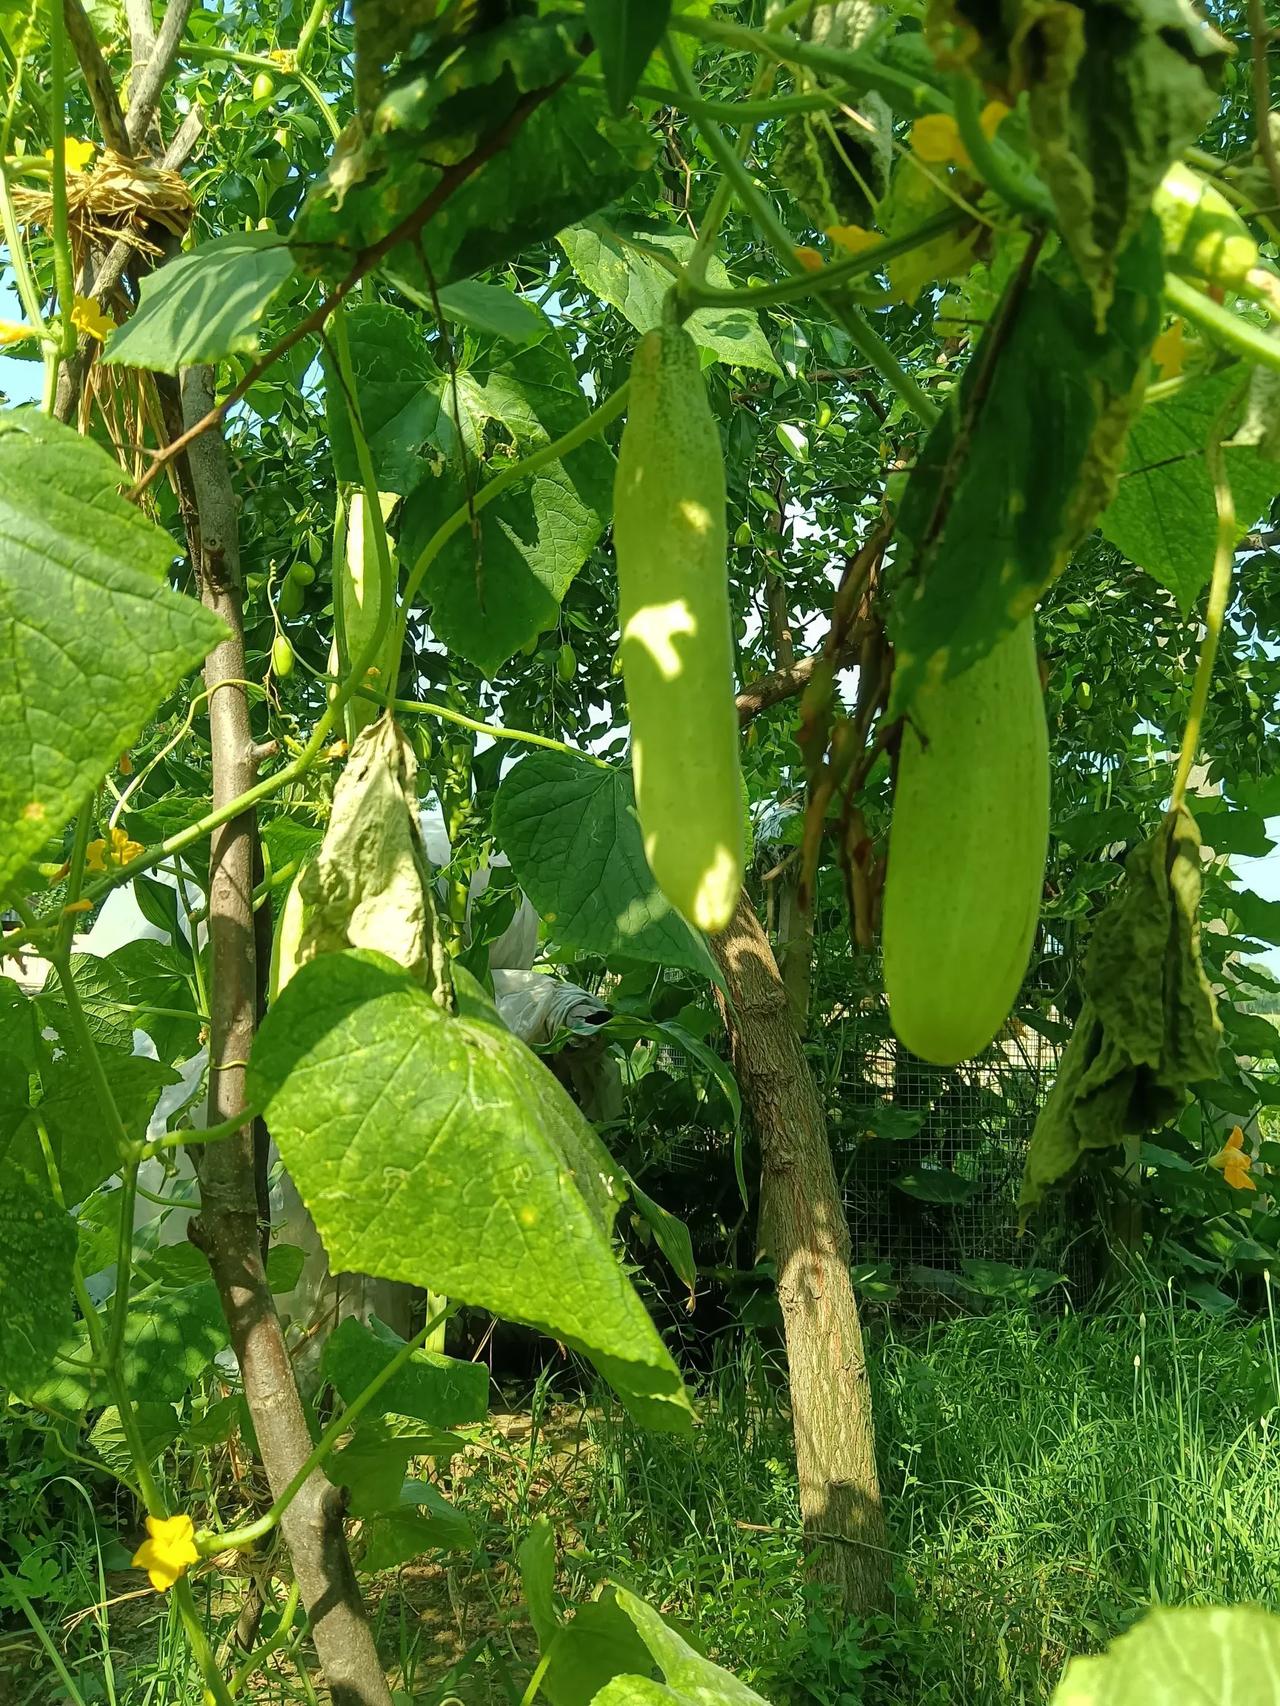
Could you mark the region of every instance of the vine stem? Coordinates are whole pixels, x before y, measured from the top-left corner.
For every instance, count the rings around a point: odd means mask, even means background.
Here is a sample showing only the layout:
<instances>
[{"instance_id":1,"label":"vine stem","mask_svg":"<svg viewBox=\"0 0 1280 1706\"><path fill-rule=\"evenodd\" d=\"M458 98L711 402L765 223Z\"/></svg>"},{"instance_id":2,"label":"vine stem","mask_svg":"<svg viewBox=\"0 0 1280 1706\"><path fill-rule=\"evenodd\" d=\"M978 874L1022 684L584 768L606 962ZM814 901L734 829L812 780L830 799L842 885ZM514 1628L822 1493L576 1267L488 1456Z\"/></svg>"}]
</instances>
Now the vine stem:
<instances>
[{"instance_id":1,"label":"vine stem","mask_svg":"<svg viewBox=\"0 0 1280 1706\"><path fill-rule=\"evenodd\" d=\"M760 192L746 167L718 125L709 118L695 121L706 143L749 216L772 247L788 273L799 275L806 271L796 254L796 245L770 200ZM851 302L833 304L835 316L860 356L876 371L924 425L931 426L937 418L937 410L912 376L902 367L888 345ZM664 51L679 92L696 95L689 70L669 35L664 40ZM763 38L744 30L751 46Z\"/></svg>"},{"instance_id":2,"label":"vine stem","mask_svg":"<svg viewBox=\"0 0 1280 1706\"><path fill-rule=\"evenodd\" d=\"M1184 279L1168 271L1164 281L1164 297L1178 313L1212 338L1258 365L1280 372L1280 345L1265 332L1212 300Z\"/></svg>"},{"instance_id":3,"label":"vine stem","mask_svg":"<svg viewBox=\"0 0 1280 1706\"><path fill-rule=\"evenodd\" d=\"M167 1504L154 1476L121 1362L124 1329L127 1319L132 1263L133 1212L139 1163L134 1158L121 1169L122 1182L115 1295L108 1330L104 1333L101 1318L88 1294L78 1259L73 1261L73 1291L82 1314L94 1361L101 1368L118 1414L144 1506L149 1516L163 1518L167 1513ZM86 1021L65 954L52 962L68 1005L77 1042L84 1051L102 1116L119 1137L125 1129ZM184 1577L175 1584L175 1599L186 1636L215 1706L232 1706L232 1698L212 1652L188 1581ZM37 1130L55 1202L65 1209L61 1183L47 1127L37 1114Z\"/></svg>"},{"instance_id":4,"label":"vine stem","mask_svg":"<svg viewBox=\"0 0 1280 1706\"><path fill-rule=\"evenodd\" d=\"M1186 792L1198 748L1218 646L1230 594L1234 566L1237 513L1226 467L1222 436L1231 410L1239 399L1234 395L1214 419L1205 448L1205 461L1214 489L1217 523L1214 564L1205 614L1205 629L1170 800L1170 811L1176 811L1184 805Z\"/></svg>"},{"instance_id":5,"label":"vine stem","mask_svg":"<svg viewBox=\"0 0 1280 1706\"><path fill-rule=\"evenodd\" d=\"M998 196L1012 208L1039 223L1052 222L1056 216L1053 202L1045 184L1022 168L1020 160L1010 149L1000 147L983 131L978 103L979 86L971 76L959 74L952 81L956 124L962 141L976 172Z\"/></svg>"},{"instance_id":6,"label":"vine stem","mask_svg":"<svg viewBox=\"0 0 1280 1706\"><path fill-rule=\"evenodd\" d=\"M728 290L690 284L683 291L693 306L731 306L760 307L834 289L858 277L877 270L888 261L909 252L966 223L966 216L960 209L954 208L934 216L901 237L885 239L847 259L826 265L819 271L798 273L769 285Z\"/></svg>"},{"instance_id":7,"label":"vine stem","mask_svg":"<svg viewBox=\"0 0 1280 1706\"><path fill-rule=\"evenodd\" d=\"M839 77L883 93L899 109L915 115L951 111L951 104L945 95L931 85L858 50L833 48L799 38L787 32L754 29L719 17L701 17L683 11L672 16L669 27L673 33L720 43Z\"/></svg>"},{"instance_id":8,"label":"vine stem","mask_svg":"<svg viewBox=\"0 0 1280 1706\"><path fill-rule=\"evenodd\" d=\"M395 698L384 701L368 689L360 689L362 696L373 698L401 712L431 716L476 733L559 752L604 769L610 768L607 761L554 738L527 731L484 722L434 702Z\"/></svg>"},{"instance_id":9,"label":"vine stem","mask_svg":"<svg viewBox=\"0 0 1280 1706\"><path fill-rule=\"evenodd\" d=\"M453 1313L455 1305L448 1305L429 1318L421 1330L401 1347L384 1367L322 1432L312 1451L262 1517L242 1528L227 1532L206 1531L196 1537L196 1544L202 1555L208 1556L227 1549L243 1549L270 1533L310 1475L325 1462L337 1441L369 1404L437 1328Z\"/></svg>"}]
</instances>

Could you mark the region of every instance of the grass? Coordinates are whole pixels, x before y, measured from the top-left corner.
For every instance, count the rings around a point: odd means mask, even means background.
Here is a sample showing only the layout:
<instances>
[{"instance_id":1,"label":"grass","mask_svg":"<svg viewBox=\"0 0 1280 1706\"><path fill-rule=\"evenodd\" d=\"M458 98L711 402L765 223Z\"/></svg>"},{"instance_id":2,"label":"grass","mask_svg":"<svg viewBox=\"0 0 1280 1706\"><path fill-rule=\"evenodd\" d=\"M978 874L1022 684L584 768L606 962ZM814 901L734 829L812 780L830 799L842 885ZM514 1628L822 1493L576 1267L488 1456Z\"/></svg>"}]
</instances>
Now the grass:
<instances>
[{"instance_id":1,"label":"grass","mask_svg":"<svg viewBox=\"0 0 1280 1706\"><path fill-rule=\"evenodd\" d=\"M864 1626L836 1617L803 1587L797 1565L799 1520L779 1356L749 1339L707 1376L694 1442L640 1432L601 1393L572 1406L544 1382L516 1414L497 1417L487 1446L455 1461L449 1494L474 1521L488 1558L416 1563L377 1581L374 1612L379 1641L406 1702L518 1703L535 1655L510 1558L535 1516L547 1515L559 1535L562 1591L581 1600L607 1577L623 1579L685 1625L708 1652L773 1700L841 1706L1008 1706L1047 1701L1070 1652L1102 1646L1152 1604L1252 1600L1280 1608L1280 1369L1274 1323L1187 1313L1150 1290L1130 1294L1100 1314L1007 1309L914 1330L874 1331L874 1373L883 1480L896 1564L887 1612ZM90 1619L70 1641L64 1614L48 1617L89 1704L113 1694L122 1706L174 1706L200 1698L185 1681L180 1654L147 1623L153 1652L140 1656L118 1622L110 1626L116 1686L91 1686L109 1633ZM249 1690L246 1700L306 1699L288 1672ZM46 1670L47 1690L17 1697L52 1701L57 1684ZM114 1576L110 1593L134 1585Z\"/></svg>"}]
</instances>

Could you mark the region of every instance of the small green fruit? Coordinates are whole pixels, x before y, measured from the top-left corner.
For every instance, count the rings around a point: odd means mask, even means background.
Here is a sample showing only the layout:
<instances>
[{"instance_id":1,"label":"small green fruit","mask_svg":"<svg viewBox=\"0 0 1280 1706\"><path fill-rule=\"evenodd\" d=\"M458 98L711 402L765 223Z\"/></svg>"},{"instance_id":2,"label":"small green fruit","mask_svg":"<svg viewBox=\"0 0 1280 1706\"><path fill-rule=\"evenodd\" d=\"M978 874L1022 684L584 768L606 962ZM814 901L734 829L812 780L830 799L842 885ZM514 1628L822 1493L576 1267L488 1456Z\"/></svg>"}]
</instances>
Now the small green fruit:
<instances>
[{"instance_id":1,"label":"small green fruit","mask_svg":"<svg viewBox=\"0 0 1280 1706\"><path fill-rule=\"evenodd\" d=\"M304 604L304 588L291 574L285 578L278 595L277 604L280 616L291 621L300 615Z\"/></svg>"},{"instance_id":2,"label":"small green fruit","mask_svg":"<svg viewBox=\"0 0 1280 1706\"><path fill-rule=\"evenodd\" d=\"M288 578L304 588L311 586L316 578L316 570L310 563L296 562L289 571Z\"/></svg>"},{"instance_id":3,"label":"small green fruit","mask_svg":"<svg viewBox=\"0 0 1280 1706\"><path fill-rule=\"evenodd\" d=\"M556 673L561 682L567 684L575 678L577 671L577 658L573 646L566 642L559 647L556 662Z\"/></svg>"},{"instance_id":4,"label":"small green fruit","mask_svg":"<svg viewBox=\"0 0 1280 1706\"><path fill-rule=\"evenodd\" d=\"M251 92L252 99L256 102L264 102L269 100L274 96L276 88L275 78L268 72L263 70L257 73L253 80Z\"/></svg>"},{"instance_id":5,"label":"small green fruit","mask_svg":"<svg viewBox=\"0 0 1280 1706\"><path fill-rule=\"evenodd\" d=\"M739 547L749 547L752 542L752 532L748 523L744 521L736 529L734 537L734 544Z\"/></svg>"},{"instance_id":6,"label":"small green fruit","mask_svg":"<svg viewBox=\"0 0 1280 1706\"><path fill-rule=\"evenodd\" d=\"M1075 697L1077 705L1083 710L1088 710L1093 702L1093 690L1091 682L1086 679L1082 679L1076 684Z\"/></svg>"},{"instance_id":7,"label":"small green fruit","mask_svg":"<svg viewBox=\"0 0 1280 1706\"><path fill-rule=\"evenodd\" d=\"M288 637L283 634L278 634L273 643L271 654L271 665L273 673L280 679L285 679L293 672L295 660L294 649Z\"/></svg>"}]
</instances>

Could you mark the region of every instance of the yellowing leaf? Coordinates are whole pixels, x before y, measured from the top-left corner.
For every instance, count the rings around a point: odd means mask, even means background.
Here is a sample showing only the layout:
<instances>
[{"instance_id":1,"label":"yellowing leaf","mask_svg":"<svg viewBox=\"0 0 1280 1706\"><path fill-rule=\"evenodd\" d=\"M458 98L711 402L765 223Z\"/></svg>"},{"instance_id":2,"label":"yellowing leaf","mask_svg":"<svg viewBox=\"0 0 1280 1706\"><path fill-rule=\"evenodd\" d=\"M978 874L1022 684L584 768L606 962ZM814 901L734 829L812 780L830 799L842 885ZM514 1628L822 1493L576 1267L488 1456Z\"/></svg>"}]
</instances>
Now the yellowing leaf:
<instances>
[{"instance_id":1,"label":"yellowing leaf","mask_svg":"<svg viewBox=\"0 0 1280 1706\"><path fill-rule=\"evenodd\" d=\"M96 299L76 296L71 317L73 325L81 332L103 342L111 332L115 330L115 323L104 311Z\"/></svg>"},{"instance_id":2,"label":"yellowing leaf","mask_svg":"<svg viewBox=\"0 0 1280 1706\"><path fill-rule=\"evenodd\" d=\"M826 233L841 250L850 255L856 255L876 246L884 240L878 233L855 224L848 225L836 225L828 227Z\"/></svg>"}]
</instances>

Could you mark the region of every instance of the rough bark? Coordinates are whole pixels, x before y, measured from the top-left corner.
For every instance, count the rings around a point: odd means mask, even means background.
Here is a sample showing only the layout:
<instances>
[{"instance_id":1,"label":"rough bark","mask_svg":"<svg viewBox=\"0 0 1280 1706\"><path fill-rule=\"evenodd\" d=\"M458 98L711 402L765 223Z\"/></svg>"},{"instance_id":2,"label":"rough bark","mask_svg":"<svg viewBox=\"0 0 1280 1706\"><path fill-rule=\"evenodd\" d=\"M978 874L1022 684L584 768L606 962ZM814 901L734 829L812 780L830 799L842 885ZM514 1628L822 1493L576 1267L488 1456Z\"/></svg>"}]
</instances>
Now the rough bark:
<instances>
[{"instance_id":1,"label":"rough bark","mask_svg":"<svg viewBox=\"0 0 1280 1706\"><path fill-rule=\"evenodd\" d=\"M198 1153L202 1208L192 1234L205 1252L222 1301L272 1495L278 1497L309 1453L312 1444L285 1341L266 1278L259 1237L252 1126L248 1120L241 1132ZM242 794L255 780L245 676L237 511L222 433L210 431L191 444L187 454L199 537L192 542L204 603L226 622L230 633L206 662L215 809ZM294 1498L280 1524L310 1621L314 1645L335 1706L391 1706L391 1698L367 1622L346 1545L341 1495L317 1469ZM214 831L210 848L209 943L210 969L210 1124L231 1120L245 1109L245 1072L255 1032L257 990L252 903L255 835L252 814L243 814ZM182 376L182 408L188 423L205 415L215 399L212 370L194 367Z\"/></svg>"},{"instance_id":2,"label":"rough bark","mask_svg":"<svg viewBox=\"0 0 1280 1706\"><path fill-rule=\"evenodd\" d=\"M832 1584L849 1614L863 1613L879 1603L885 1588L887 1554L877 1471L871 1399L860 1322L849 1274L849 1241L817 1089L789 1011L787 995L769 941L744 890L731 926L711 943L727 984L728 997L719 996L737 1077L759 1141L761 1157L760 1229L762 1245L776 1266L786 1345L801 1508L813 1577Z\"/></svg>"}]
</instances>

